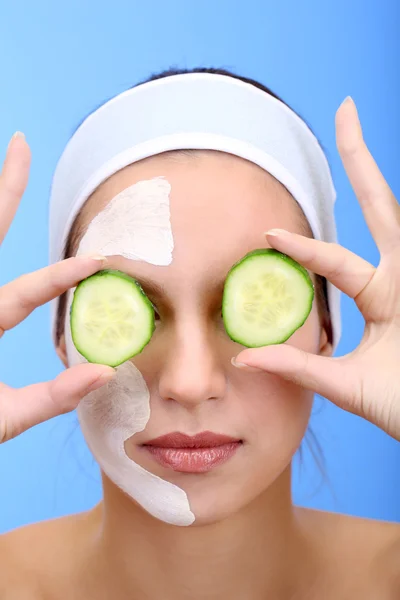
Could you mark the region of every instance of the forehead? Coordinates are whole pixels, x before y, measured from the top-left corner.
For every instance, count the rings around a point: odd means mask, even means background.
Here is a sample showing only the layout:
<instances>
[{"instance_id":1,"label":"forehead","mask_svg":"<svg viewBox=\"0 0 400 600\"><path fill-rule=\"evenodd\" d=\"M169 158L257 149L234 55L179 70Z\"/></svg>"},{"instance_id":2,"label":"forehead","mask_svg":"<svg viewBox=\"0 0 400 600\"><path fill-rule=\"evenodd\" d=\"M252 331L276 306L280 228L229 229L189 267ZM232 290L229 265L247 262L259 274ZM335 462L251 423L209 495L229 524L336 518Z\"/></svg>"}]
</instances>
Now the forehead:
<instances>
[{"instance_id":1,"label":"forehead","mask_svg":"<svg viewBox=\"0 0 400 600\"><path fill-rule=\"evenodd\" d=\"M247 252L256 248L269 247L263 234L266 230L275 227L287 228L303 234L299 207L286 189L270 175L256 165L233 155L212 151L195 151L188 153L170 153L149 158L129 166L114 175L99 187L91 197L82 211L80 225L85 229L90 222L118 193L139 181L164 176L171 185L170 201L171 223L174 241L174 266L199 269L214 268L223 272Z\"/></svg>"}]
</instances>

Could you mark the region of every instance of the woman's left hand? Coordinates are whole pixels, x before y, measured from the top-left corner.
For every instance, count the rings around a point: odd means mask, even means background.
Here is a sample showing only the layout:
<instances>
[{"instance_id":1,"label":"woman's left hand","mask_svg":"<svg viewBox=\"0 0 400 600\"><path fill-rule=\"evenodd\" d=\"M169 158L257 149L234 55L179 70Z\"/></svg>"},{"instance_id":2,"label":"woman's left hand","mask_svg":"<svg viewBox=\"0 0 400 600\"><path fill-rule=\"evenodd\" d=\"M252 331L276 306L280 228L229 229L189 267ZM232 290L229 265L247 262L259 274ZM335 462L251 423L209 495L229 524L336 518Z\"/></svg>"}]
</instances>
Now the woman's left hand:
<instances>
[{"instance_id":1,"label":"woman's left hand","mask_svg":"<svg viewBox=\"0 0 400 600\"><path fill-rule=\"evenodd\" d=\"M346 356L332 358L308 353L288 344L284 344L242 351L236 358L236 362L261 369L280 376L325 397L340 407L362 417L375 424L396 439L400 440L400 207L364 142L355 103L349 98L341 105L336 115L336 137L338 149L346 171L362 209L367 224L380 252L380 262L377 268L350 251L337 244L323 242L292 233L273 235L266 234L270 245L288 255L313 272L325 277L355 301L365 320L365 330L360 345Z\"/></svg>"}]
</instances>

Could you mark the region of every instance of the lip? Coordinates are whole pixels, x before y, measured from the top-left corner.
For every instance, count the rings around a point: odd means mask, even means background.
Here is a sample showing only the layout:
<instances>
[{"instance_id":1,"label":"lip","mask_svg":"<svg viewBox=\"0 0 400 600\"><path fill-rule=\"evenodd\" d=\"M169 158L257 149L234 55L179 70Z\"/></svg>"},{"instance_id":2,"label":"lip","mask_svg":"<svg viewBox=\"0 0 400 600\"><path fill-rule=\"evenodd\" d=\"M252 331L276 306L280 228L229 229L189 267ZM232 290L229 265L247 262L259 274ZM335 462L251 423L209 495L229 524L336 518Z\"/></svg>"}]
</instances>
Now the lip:
<instances>
[{"instance_id":1,"label":"lip","mask_svg":"<svg viewBox=\"0 0 400 600\"><path fill-rule=\"evenodd\" d=\"M141 446L146 451L160 464L164 467L172 469L175 471L185 473L205 473L216 467L221 465L231 458L235 454L242 444L242 440L228 436L207 431L191 436L178 432L174 432L151 440Z\"/></svg>"}]
</instances>

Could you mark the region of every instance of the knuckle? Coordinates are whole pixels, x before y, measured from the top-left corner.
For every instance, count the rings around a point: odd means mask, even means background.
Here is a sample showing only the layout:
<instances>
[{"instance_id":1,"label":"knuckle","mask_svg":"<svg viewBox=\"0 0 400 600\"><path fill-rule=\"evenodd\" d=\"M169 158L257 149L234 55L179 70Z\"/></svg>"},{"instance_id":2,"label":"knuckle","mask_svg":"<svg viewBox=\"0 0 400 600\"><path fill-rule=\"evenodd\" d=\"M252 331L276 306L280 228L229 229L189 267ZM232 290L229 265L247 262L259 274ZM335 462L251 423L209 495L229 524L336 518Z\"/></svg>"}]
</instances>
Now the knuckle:
<instances>
[{"instance_id":1,"label":"knuckle","mask_svg":"<svg viewBox=\"0 0 400 600\"><path fill-rule=\"evenodd\" d=\"M329 255L331 258L331 263L327 267L325 273L326 278L331 279L336 279L342 275L343 273L346 261L346 256L343 250L342 246L336 243L332 243L329 249Z\"/></svg>"},{"instance_id":2,"label":"knuckle","mask_svg":"<svg viewBox=\"0 0 400 600\"><path fill-rule=\"evenodd\" d=\"M46 275L47 282L47 286L52 289L58 289L62 287L62 273L59 271L63 268L58 266L62 263L57 263L51 266L48 271Z\"/></svg>"},{"instance_id":3,"label":"knuckle","mask_svg":"<svg viewBox=\"0 0 400 600\"><path fill-rule=\"evenodd\" d=\"M76 407L77 404L80 399L80 398L77 394L73 395L70 394L66 396L63 399L62 403L59 405L60 413L64 414L73 411Z\"/></svg>"},{"instance_id":4,"label":"knuckle","mask_svg":"<svg viewBox=\"0 0 400 600\"><path fill-rule=\"evenodd\" d=\"M75 281L79 279L79 273L76 273L79 263L69 258L49 266L46 274L48 287L56 293L62 293L72 285Z\"/></svg>"},{"instance_id":5,"label":"knuckle","mask_svg":"<svg viewBox=\"0 0 400 600\"><path fill-rule=\"evenodd\" d=\"M15 437L15 434L12 429L8 421L4 418L0 418L0 444L1 444Z\"/></svg>"},{"instance_id":6,"label":"knuckle","mask_svg":"<svg viewBox=\"0 0 400 600\"><path fill-rule=\"evenodd\" d=\"M0 445L16 437L21 433L22 433L22 428L21 431L17 431L15 427L13 427L4 419L0 419Z\"/></svg>"},{"instance_id":7,"label":"knuckle","mask_svg":"<svg viewBox=\"0 0 400 600\"><path fill-rule=\"evenodd\" d=\"M4 384L0 382L0 444L1 444L9 440L13 437L15 437L15 429L11 425L9 420L3 415L6 415L7 401L7 395L12 391Z\"/></svg>"},{"instance_id":8,"label":"knuckle","mask_svg":"<svg viewBox=\"0 0 400 600\"><path fill-rule=\"evenodd\" d=\"M32 289L27 285L27 282L23 275L15 281L16 285L15 291L16 303L25 312L31 312L35 307L35 303L32 294Z\"/></svg>"},{"instance_id":9,"label":"knuckle","mask_svg":"<svg viewBox=\"0 0 400 600\"><path fill-rule=\"evenodd\" d=\"M54 408L54 412L57 414L65 414L75 409L77 404L80 399L79 394L74 394L61 392L58 388L59 383L56 378L50 386L48 394L50 402L51 402Z\"/></svg>"},{"instance_id":10,"label":"knuckle","mask_svg":"<svg viewBox=\"0 0 400 600\"><path fill-rule=\"evenodd\" d=\"M24 192L24 186L19 180L14 178L12 179L3 176L0 182L1 187L4 192L9 196L16 198L21 198Z\"/></svg>"},{"instance_id":11,"label":"knuckle","mask_svg":"<svg viewBox=\"0 0 400 600\"><path fill-rule=\"evenodd\" d=\"M360 147L360 143L355 140L349 140L344 137L337 141L337 148L341 155L347 158L352 158L356 156L358 152Z\"/></svg>"},{"instance_id":12,"label":"knuckle","mask_svg":"<svg viewBox=\"0 0 400 600\"><path fill-rule=\"evenodd\" d=\"M7 441L7 427L6 422L2 419L0 419L0 444L5 443L3 442Z\"/></svg>"},{"instance_id":13,"label":"knuckle","mask_svg":"<svg viewBox=\"0 0 400 600\"><path fill-rule=\"evenodd\" d=\"M297 355L298 366L294 369L289 378L291 382L297 385L302 385L304 381L304 378L308 375L309 371L309 356L307 352L301 349L297 349L296 353Z\"/></svg>"}]
</instances>

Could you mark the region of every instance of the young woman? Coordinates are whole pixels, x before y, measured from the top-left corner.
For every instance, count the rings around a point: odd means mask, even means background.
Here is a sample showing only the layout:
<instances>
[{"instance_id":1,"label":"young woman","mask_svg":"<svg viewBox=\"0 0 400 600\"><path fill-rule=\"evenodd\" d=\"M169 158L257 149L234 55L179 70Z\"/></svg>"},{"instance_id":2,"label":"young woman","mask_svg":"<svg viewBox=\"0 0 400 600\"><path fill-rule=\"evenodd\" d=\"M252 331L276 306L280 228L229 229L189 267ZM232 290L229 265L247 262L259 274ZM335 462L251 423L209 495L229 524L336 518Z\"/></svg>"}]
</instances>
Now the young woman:
<instances>
[{"instance_id":1,"label":"young woman","mask_svg":"<svg viewBox=\"0 0 400 600\"><path fill-rule=\"evenodd\" d=\"M346 98L336 115L337 145L346 170L382 257L378 269L336 243L333 215L334 192L323 151L304 122L266 88L226 72L200 70L192 73L166 73L113 99L85 119L66 148L54 176L50 220L50 266L9 283L0 290L0 327L3 334L21 322L35 307L52 300L53 338L66 370L53 381L14 390L2 384L0 399L0 440L4 442L46 419L77 408L84 435L102 471L104 499L87 513L25 527L4 535L0 541L0 599L230 599L392 599L400 597L400 526L295 507L291 498L291 461L306 431L315 392L400 439L400 388L397 371L400 357L400 208L365 145L353 100ZM309 270L316 292L312 309L303 325L283 344L247 349L229 338L220 312L228 270L251 250L272 247L288 255ZM156 309L155 331L143 351L116 368L87 362L72 342L70 315L73 289L80 281L103 269L118 269L137 280ZM4 239L28 180L30 152L22 133L11 139L0 181L0 236ZM344 357L332 358L340 333L338 290L353 298L367 322L360 346Z\"/></svg>"}]
</instances>

